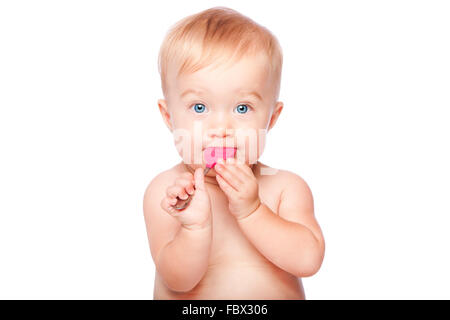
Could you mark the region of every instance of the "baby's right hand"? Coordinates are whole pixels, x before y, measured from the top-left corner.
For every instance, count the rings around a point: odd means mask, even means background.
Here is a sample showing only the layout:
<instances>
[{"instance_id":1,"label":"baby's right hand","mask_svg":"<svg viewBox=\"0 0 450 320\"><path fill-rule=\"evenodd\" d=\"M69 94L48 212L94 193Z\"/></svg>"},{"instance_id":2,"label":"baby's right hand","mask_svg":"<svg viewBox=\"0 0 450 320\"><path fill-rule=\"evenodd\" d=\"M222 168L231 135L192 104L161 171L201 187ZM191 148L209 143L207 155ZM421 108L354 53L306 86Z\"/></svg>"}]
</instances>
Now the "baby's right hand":
<instances>
[{"instance_id":1,"label":"baby's right hand","mask_svg":"<svg viewBox=\"0 0 450 320\"><path fill-rule=\"evenodd\" d=\"M208 193L207 192L204 183L203 168L197 168L193 176L190 172L186 172L179 176L172 185L167 188L166 195L161 202L161 207L168 213L179 221L183 227L190 229L198 229L210 226L212 221L211 214L211 205ZM186 209L176 210L173 206L178 202L177 198L185 200L189 194L192 198Z\"/></svg>"}]
</instances>

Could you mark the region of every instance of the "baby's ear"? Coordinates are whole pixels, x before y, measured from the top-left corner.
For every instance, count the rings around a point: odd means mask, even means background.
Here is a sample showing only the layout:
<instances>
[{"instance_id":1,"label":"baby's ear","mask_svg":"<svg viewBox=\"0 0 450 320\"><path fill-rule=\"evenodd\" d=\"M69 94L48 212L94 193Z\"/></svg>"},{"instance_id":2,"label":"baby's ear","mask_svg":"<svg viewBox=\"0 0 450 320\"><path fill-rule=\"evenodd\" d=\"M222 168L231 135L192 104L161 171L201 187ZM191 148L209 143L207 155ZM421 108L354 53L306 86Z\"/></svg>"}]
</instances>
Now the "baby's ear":
<instances>
[{"instance_id":1,"label":"baby's ear","mask_svg":"<svg viewBox=\"0 0 450 320\"><path fill-rule=\"evenodd\" d=\"M272 113L272 117L271 117L268 129L268 131L271 130L271 129L275 124L284 106L283 102L279 101L278 101L275 106L274 108L274 112Z\"/></svg>"},{"instance_id":2,"label":"baby's ear","mask_svg":"<svg viewBox=\"0 0 450 320\"><path fill-rule=\"evenodd\" d=\"M166 125L172 133L172 128L170 114L168 110L167 104L166 100L162 99L159 99L158 102L158 106L164 121Z\"/></svg>"}]
</instances>

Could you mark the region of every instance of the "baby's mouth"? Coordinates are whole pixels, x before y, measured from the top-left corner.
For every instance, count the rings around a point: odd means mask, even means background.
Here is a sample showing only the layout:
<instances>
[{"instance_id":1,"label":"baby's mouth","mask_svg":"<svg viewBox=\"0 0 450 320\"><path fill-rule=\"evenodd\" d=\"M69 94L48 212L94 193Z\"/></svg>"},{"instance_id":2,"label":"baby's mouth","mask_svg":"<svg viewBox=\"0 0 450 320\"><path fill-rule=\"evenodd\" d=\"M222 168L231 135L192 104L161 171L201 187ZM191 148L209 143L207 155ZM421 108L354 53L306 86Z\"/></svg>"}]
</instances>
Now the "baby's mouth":
<instances>
[{"instance_id":1,"label":"baby's mouth","mask_svg":"<svg viewBox=\"0 0 450 320\"><path fill-rule=\"evenodd\" d=\"M204 149L203 154L204 159L206 163L206 168L210 169L214 167L219 159L221 159L225 160L228 158L234 158L236 154L237 148L235 147L208 147Z\"/></svg>"}]
</instances>

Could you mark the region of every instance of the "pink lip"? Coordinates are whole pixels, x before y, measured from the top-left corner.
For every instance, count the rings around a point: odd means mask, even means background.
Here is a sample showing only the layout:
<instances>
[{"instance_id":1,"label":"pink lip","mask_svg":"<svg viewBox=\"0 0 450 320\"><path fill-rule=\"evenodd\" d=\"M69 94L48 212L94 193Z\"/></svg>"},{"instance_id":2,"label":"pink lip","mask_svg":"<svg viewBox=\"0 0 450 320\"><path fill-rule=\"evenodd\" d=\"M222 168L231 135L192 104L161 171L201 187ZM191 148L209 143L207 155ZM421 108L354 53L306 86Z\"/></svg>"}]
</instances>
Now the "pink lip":
<instances>
[{"instance_id":1,"label":"pink lip","mask_svg":"<svg viewBox=\"0 0 450 320\"><path fill-rule=\"evenodd\" d=\"M205 160L206 162L206 166L209 168L213 168L217 162L219 158L221 158L225 160L228 158L235 157L236 152L237 148L233 147L225 147L219 146L221 147L209 147L205 148L204 153Z\"/></svg>"}]
</instances>

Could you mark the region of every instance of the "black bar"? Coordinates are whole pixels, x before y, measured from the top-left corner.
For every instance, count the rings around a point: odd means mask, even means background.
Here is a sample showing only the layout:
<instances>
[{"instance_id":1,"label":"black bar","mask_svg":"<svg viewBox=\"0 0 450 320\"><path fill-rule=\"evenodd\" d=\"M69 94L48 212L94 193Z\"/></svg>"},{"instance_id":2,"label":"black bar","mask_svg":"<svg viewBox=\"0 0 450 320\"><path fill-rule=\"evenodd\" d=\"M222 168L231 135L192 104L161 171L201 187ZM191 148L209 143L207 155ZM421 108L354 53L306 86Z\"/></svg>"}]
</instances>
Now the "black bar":
<instances>
[{"instance_id":1,"label":"black bar","mask_svg":"<svg viewBox=\"0 0 450 320\"><path fill-rule=\"evenodd\" d=\"M374 317L387 317L397 316L403 319L409 313L416 318L422 315L428 320L432 313L442 311L440 318L448 318L448 300L431 301L407 300L356 300L331 300L327 301L313 300L174 300L1 300L0 305L3 314L11 314L16 317L27 316L48 318L53 317L60 319L69 316L73 319L82 319L93 316L102 318L127 319L132 315L136 315L158 319L230 319L234 320L243 319L304 319L311 316L315 319L327 317L332 319L354 317L364 320L367 316ZM431 308L426 304L432 304Z\"/></svg>"}]
</instances>

